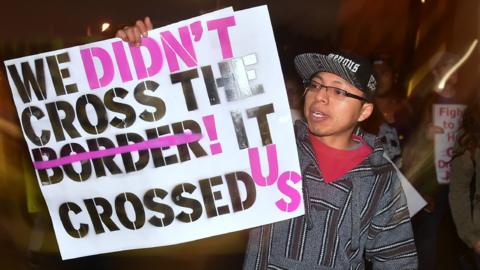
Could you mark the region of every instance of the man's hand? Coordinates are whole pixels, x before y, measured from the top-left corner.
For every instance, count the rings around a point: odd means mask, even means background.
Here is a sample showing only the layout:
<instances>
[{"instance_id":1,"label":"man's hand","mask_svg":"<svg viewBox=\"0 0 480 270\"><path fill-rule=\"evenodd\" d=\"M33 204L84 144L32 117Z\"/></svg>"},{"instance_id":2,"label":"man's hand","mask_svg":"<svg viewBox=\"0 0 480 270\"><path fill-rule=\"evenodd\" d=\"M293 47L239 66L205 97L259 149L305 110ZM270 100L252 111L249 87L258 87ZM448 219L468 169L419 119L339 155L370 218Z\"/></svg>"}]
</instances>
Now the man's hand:
<instances>
[{"instance_id":1,"label":"man's hand","mask_svg":"<svg viewBox=\"0 0 480 270\"><path fill-rule=\"evenodd\" d=\"M154 28L149 17L147 15L142 22L142 20L137 20L135 24L135 25L130 26L126 26L122 29L118 30L116 33L116 37L121 38L123 41L128 42L132 44L137 47L139 47L141 43L141 38L143 37L147 37L148 35L148 31Z\"/></svg>"},{"instance_id":2,"label":"man's hand","mask_svg":"<svg viewBox=\"0 0 480 270\"><path fill-rule=\"evenodd\" d=\"M479 240L474 244L473 248L475 252L479 255L480 255L480 240Z\"/></svg>"}]
</instances>

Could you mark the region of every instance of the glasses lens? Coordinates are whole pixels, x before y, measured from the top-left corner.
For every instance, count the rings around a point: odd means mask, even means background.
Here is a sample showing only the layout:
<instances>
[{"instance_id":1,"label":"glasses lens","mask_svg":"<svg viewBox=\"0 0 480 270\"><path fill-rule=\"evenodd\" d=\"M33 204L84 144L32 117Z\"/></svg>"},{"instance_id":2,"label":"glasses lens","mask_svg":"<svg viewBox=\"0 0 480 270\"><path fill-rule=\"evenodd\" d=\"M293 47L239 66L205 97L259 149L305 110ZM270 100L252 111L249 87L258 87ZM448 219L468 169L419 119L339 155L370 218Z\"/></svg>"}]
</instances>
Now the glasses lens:
<instances>
[{"instance_id":1,"label":"glasses lens","mask_svg":"<svg viewBox=\"0 0 480 270\"><path fill-rule=\"evenodd\" d=\"M341 100L345 99L345 91L341 89L334 87L327 87L327 91L329 94L329 96L337 100Z\"/></svg>"},{"instance_id":2,"label":"glasses lens","mask_svg":"<svg viewBox=\"0 0 480 270\"><path fill-rule=\"evenodd\" d=\"M305 93L310 92L314 92L319 90L319 88L315 85L311 83L307 85L306 85L305 89Z\"/></svg>"}]
</instances>

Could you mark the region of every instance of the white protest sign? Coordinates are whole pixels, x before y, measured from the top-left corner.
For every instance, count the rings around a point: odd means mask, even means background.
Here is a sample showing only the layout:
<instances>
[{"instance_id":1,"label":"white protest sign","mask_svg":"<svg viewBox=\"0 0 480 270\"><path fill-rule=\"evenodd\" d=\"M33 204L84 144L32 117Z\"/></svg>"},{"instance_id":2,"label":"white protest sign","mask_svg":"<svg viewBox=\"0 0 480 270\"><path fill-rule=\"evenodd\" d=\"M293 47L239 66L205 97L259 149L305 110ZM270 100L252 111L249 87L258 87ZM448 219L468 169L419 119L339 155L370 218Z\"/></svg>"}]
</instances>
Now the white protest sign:
<instances>
[{"instance_id":1,"label":"white protest sign","mask_svg":"<svg viewBox=\"0 0 480 270\"><path fill-rule=\"evenodd\" d=\"M392 160L388 156L384 151L384 157L388 162L392 164L401 183L402 188L406 197L409 212L411 218L428 204L426 202L420 194L413 186Z\"/></svg>"},{"instance_id":2,"label":"white protest sign","mask_svg":"<svg viewBox=\"0 0 480 270\"><path fill-rule=\"evenodd\" d=\"M26 141L29 147L40 187L47 204L63 260L107 252L174 244L253 227L298 216L304 214L298 158L286 93L267 8L263 6L238 12L226 9L204 15L150 31L148 38L143 38L141 48L131 47L117 38L7 61L6 65L10 84Z\"/></svg>"},{"instance_id":3,"label":"white protest sign","mask_svg":"<svg viewBox=\"0 0 480 270\"><path fill-rule=\"evenodd\" d=\"M450 181L450 161L453 155L453 147L457 138L458 129L459 129L464 111L466 107L465 105L455 104L433 104L433 125L443 128L443 133L435 135L434 139L435 149L435 165L438 184L448 184Z\"/></svg>"}]
</instances>

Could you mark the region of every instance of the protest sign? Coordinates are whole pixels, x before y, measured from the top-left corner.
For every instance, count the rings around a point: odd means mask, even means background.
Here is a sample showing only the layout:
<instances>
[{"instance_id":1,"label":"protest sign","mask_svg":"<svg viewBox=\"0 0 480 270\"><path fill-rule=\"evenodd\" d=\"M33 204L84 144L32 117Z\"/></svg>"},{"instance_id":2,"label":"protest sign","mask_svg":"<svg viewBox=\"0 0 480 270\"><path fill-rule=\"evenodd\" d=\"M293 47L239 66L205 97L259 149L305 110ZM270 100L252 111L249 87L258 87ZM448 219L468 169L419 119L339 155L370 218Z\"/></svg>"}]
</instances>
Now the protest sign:
<instances>
[{"instance_id":1,"label":"protest sign","mask_svg":"<svg viewBox=\"0 0 480 270\"><path fill-rule=\"evenodd\" d=\"M444 133L435 134L435 165L438 184L448 184L450 181L450 161L453 156L453 148L457 139L457 135L461 122L462 117L466 106L457 104L434 104L433 107L434 125L442 128Z\"/></svg>"},{"instance_id":2,"label":"protest sign","mask_svg":"<svg viewBox=\"0 0 480 270\"><path fill-rule=\"evenodd\" d=\"M25 138L29 148L40 187L47 204L63 260L107 252L175 244L253 227L298 216L304 213L299 164L288 102L267 8L263 6L238 12L228 8L150 31L138 49L118 39L113 39L11 60L5 62L10 84Z\"/></svg>"},{"instance_id":3,"label":"protest sign","mask_svg":"<svg viewBox=\"0 0 480 270\"><path fill-rule=\"evenodd\" d=\"M411 218L414 216L428 204L426 202L420 194L413 186L410 182L400 170L397 166L388 156L385 151L383 157L390 163L391 163L396 172L397 176L401 183L402 188L405 194L406 199L409 212Z\"/></svg>"}]
</instances>

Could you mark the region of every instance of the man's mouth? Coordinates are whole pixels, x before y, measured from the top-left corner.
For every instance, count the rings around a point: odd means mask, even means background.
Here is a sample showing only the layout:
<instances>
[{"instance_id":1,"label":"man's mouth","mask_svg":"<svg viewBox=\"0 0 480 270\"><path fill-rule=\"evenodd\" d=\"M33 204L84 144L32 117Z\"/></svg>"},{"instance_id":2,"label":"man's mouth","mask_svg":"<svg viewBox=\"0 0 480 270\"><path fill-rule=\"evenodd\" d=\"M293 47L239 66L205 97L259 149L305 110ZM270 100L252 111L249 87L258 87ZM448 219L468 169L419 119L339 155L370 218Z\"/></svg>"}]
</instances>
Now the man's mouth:
<instances>
[{"instance_id":1,"label":"man's mouth","mask_svg":"<svg viewBox=\"0 0 480 270\"><path fill-rule=\"evenodd\" d=\"M318 120L322 120L328 117L328 115L323 112L319 111L311 111L311 116L312 114L313 119Z\"/></svg>"}]
</instances>

